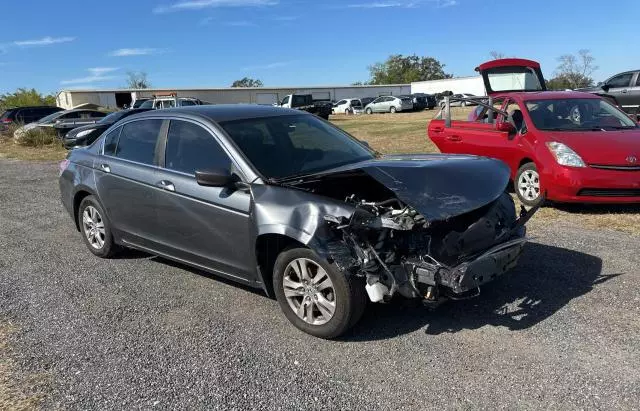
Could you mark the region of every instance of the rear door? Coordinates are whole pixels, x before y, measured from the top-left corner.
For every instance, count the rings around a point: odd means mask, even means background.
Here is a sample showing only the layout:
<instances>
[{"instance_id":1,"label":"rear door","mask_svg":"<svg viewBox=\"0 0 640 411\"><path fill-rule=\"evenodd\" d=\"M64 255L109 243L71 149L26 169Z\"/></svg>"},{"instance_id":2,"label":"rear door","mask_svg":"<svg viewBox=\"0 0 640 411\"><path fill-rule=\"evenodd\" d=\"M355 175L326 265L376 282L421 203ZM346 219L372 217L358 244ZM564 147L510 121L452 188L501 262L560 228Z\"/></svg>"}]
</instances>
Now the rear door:
<instances>
[{"instance_id":1,"label":"rear door","mask_svg":"<svg viewBox=\"0 0 640 411\"><path fill-rule=\"evenodd\" d=\"M169 126L163 165L158 174L158 182L162 184L163 189L158 191L157 196L158 225L162 227L160 237L161 251L174 257L188 261L229 276L244 279L252 277L255 270L255 262L245 257L251 255L249 210L251 201L251 193L232 187L206 187L197 185L194 172L219 169L232 170L232 160L213 134L201 124L193 121L172 119Z\"/></svg>"},{"instance_id":2,"label":"rear door","mask_svg":"<svg viewBox=\"0 0 640 411\"><path fill-rule=\"evenodd\" d=\"M158 160L158 147L159 136L167 131L168 122L161 119L142 119L129 122L109 132L104 141L103 155L98 157L94 165L98 194L114 228L126 242L153 250L157 248L158 237L162 230L157 223L156 205L157 199L156 195L158 178L157 170Z\"/></svg>"}]
</instances>

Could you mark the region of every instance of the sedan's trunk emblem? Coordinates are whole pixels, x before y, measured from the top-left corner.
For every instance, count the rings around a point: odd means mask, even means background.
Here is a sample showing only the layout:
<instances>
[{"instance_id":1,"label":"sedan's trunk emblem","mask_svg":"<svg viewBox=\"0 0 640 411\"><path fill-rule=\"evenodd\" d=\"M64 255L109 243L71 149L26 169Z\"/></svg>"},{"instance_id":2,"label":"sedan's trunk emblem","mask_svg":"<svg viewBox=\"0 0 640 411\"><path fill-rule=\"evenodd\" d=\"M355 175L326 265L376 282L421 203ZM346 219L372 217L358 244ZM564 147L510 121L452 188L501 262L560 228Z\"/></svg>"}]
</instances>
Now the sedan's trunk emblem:
<instances>
[{"instance_id":1,"label":"sedan's trunk emblem","mask_svg":"<svg viewBox=\"0 0 640 411\"><path fill-rule=\"evenodd\" d=\"M638 160L636 156L631 155L626 158L626 161L631 164L635 164Z\"/></svg>"}]
</instances>

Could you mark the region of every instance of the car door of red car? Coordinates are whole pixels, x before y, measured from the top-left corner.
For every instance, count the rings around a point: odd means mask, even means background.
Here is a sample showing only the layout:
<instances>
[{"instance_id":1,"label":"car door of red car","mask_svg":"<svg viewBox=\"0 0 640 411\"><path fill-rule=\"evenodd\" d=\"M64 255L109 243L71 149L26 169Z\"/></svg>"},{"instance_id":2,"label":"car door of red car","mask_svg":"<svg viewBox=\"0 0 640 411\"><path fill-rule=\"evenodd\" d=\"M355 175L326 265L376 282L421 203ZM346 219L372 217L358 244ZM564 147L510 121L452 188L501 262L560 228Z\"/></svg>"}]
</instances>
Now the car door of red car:
<instances>
[{"instance_id":1,"label":"car door of red car","mask_svg":"<svg viewBox=\"0 0 640 411\"><path fill-rule=\"evenodd\" d=\"M499 115L496 121L491 121L481 118L474 121L451 120L451 124L448 128L444 120L432 120L428 129L428 134L430 138L442 153L469 154L501 159L509 164L512 162L513 152L516 144L513 140L516 132L503 131L498 128L498 123L505 120ZM502 107L506 107L506 100Z\"/></svg>"}]
</instances>

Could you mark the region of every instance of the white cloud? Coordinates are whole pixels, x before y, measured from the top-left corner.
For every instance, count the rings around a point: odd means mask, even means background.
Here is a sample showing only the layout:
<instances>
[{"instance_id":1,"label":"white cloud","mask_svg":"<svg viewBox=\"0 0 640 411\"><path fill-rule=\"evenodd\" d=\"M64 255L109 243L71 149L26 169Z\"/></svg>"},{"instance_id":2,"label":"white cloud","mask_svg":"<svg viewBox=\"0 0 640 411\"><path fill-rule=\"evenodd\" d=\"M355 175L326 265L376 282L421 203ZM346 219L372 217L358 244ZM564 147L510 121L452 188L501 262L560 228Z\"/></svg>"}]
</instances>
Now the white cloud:
<instances>
[{"instance_id":1,"label":"white cloud","mask_svg":"<svg viewBox=\"0 0 640 411\"><path fill-rule=\"evenodd\" d=\"M370 3L366 3L350 4L345 7L350 8L373 9L382 8L395 8L399 7L408 8L416 6L416 2L372 2Z\"/></svg>"},{"instance_id":2,"label":"white cloud","mask_svg":"<svg viewBox=\"0 0 640 411\"><path fill-rule=\"evenodd\" d=\"M76 89L81 87L77 85L82 85L81 89L82 88L87 88L87 84L107 81L108 80L112 80L117 78L117 76L109 75L105 75L107 74L119 70L118 68L104 67L96 67L87 69L90 75L84 77L67 80L62 80L59 84L66 85L75 85Z\"/></svg>"},{"instance_id":3,"label":"white cloud","mask_svg":"<svg viewBox=\"0 0 640 411\"><path fill-rule=\"evenodd\" d=\"M191 10L198 10L206 8L233 7L242 7L269 6L276 5L280 2L277 0L182 0L167 6L160 6L153 9L153 13L164 13Z\"/></svg>"},{"instance_id":4,"label":"white cloud","mask_svg":"<svg viewBox=\"0 0 640 411\"><path fill-rule=\"evenodd\" d=\"M135 56L139 56L157 54L163 52L163 50L155 48L123 48L112 51L108 54L111 56L120 57Z\"/></svg>"},{"instance_id":5,"label":"white cloud","mask_svg":"<svg viewBox=\"0 0 640 411\"><path fill-rule=\"evenodd\" d=\"M199 25L204 26L209 25L214 19L214 17L208 17L204 18L199 21Z\"/></svg>"},{"instance_id":6,"label":"white cloud","mask_svg":"<svg viewBox=\"0 0 640 411\"><path fill-rule=\"evenodd\" d=\"M76 37L58 37L54 38L54 37L47 36L40 39L14 41L13 44L17 46L44 46L74 41Z\"/></svg>"},{"instance_id":7,"label":"white cloud","mask_svg":"<svg viewBox=\"0 0 640 411\"><path fill-rule=\"evenodd\" d=\"M252 70L267 70L285 67L293 63L294 62L288 61L284 61L280 62L276 62L262 65L244 67L243 70L247 71Z\"/></svg>"},{"instance_id":8,"label":"white cloud","mask_svg":"<svg viewBox=\"0 0 640 411\"><path fill-rule=\"evenodd\" d=\"M455 6L459 4L457 0L438 0L437 3L438 3L437 7L442 8L450 7Z\"/></svg>"}]
</instances>

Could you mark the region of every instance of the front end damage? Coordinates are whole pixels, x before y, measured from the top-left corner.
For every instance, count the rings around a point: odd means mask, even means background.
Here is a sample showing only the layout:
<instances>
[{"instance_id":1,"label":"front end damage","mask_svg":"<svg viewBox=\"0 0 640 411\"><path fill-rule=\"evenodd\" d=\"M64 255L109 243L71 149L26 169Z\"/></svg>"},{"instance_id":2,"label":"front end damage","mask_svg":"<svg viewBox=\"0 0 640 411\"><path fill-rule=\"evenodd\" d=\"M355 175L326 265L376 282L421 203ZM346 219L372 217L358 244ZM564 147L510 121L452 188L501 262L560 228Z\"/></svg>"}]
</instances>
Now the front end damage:
<instances>
[{"instance_id":1,"label":"front end damage","mask_svg":"<svg viewBox=\"0 0 640 411\"><path fill-rule=\"evenodd\" d=\"M518 217L513 200L505 191L509 176L507 167L495 160L471 158L431 158L409 159L404 157L325 174L287 183L305 191L335 198L351 191L343 200L353 211L347 214L323 214L324 227L316 233L316 250L346 275L366 278L366 289L371 302L388 301L397 294L407 298L419 298L430 304L447 299L461 299L479 295L480 286L504 274L516 265L525 244L526 223L537 209L521 210ZM474 177L470 185L467 180L471 173ZM457 161L457 167L446 170Z\"/></svg>"},{"instance_id":2,"label":"front end damage","mask_svg":"<svg viewBox=\"0 0 640 411\"><path fill-rule=\"evenodd\" d=\"M396 293L408 298L421 298L434 303L442 298L460 299L479 295L479 287L515 267L526 242L524 224L536 210L521 211L520 219L516 219L515 208L512 197L505 193L492 203L480 209L447 221L430 222L410 207L396 200L379 203L359 202L351 218L326 215L324 220L341 235L327 245L327 257L348 275L365 277L367 293L372 302L389 301Z\"/></svg>"}]
</instances>

